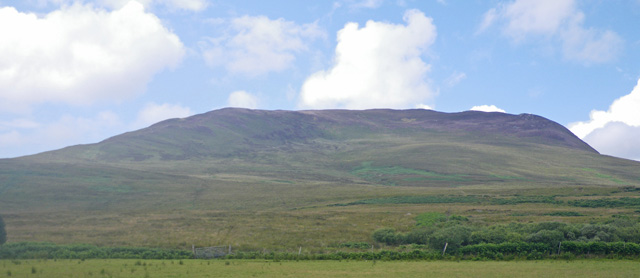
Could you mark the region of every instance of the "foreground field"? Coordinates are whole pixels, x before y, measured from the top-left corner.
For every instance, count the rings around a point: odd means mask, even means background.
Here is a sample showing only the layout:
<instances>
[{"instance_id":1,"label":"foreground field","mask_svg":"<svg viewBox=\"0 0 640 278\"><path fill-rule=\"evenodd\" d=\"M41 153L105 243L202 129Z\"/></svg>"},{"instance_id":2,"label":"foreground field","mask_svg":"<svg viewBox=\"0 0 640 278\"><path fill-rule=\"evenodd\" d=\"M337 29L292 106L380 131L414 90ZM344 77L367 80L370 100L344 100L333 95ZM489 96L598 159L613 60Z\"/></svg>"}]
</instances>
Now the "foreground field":
<instances>
[{"instance_id":1,"label":"foreground field","mask_svg":"<svg viewBox=\"0 0 640 278\"><path fill-rule=\"evenodd\" d=\"M439 261L429 262L337 261L286 261L282 262L264 261L240 261L236 260L226 261L215 260L211 261L193 260L86 260L48 260L44 261L28 260L16 261L0 260L0 277L46 277L50 278L115 277L247 277L415 277L618 277L636 277L640 271L640 264L636 261L582 260L570 261L523 261L501 262L445 262Z\"/></svg>"}]
</instances>

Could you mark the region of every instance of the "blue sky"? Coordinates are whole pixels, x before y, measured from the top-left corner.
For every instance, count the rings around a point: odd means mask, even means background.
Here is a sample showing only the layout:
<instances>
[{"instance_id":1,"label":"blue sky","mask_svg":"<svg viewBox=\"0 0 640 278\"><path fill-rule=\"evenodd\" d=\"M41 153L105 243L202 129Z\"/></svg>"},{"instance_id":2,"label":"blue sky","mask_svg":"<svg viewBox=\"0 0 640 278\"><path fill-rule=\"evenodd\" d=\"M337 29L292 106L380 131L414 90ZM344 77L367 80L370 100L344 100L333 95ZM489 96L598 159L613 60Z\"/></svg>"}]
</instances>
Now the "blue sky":
<instances>
[{"instance_id":1,"label":"blue sky","mask_svg":"<svg viewBox=\"0 0 640 278\"><path fill-rule=\"evenodd\" d=\"M527 0L494 1L412 0L259 1L169 0L100 0L92 1L48 0L0 1L0 158L17 157L77 144L95 143L117 134L142 128L164 119L188 116L230 106L271 110L396 108L424 108L447 112L474 110L537 114L563 124L602 153L640 161L640 0L617 1Z\"/></svg>"}]
</instances>

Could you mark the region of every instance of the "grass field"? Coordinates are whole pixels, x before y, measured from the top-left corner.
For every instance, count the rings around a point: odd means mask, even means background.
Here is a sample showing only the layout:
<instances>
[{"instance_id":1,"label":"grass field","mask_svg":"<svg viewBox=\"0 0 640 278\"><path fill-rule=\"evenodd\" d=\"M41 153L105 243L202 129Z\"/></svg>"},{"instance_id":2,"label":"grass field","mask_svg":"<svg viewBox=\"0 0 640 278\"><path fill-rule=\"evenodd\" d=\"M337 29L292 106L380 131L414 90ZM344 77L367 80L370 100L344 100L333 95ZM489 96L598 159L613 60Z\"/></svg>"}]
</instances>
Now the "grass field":
<instances>
[{"instance_id":1,"label":"grass field","mask_svg":"<svg viewBox=\"0 0 640 278\"><path fill-rule=\"evenodd\" d=\"M249 187L239 183L237 187L209 188L197 197L209 202L198 201L192 209L186 201L182 208L172 208L170 203L158 209L150 209L144 203L139 207L113 204L111 209L80 210L66 209L48 211L44 209L7 209L3 213L10 242L29 241L45 241L64 244L87 243L102 246L135 246L190 249L192 244L199 246L233 245L234 249L295 252L302 245L303 251L318 252L345 242L371 242L371 232L382 227L391 227L405 233L415 226L417 215L427 212L451 213L468 217L471 222L483 225L514 222L519 223L554 221L573 223L586 223L610 220L614 214L638 218L638 206L604 207L582 207L570 205L569 201L637 197L638 192L626 192L616 187L519 188L495 187L465 187L450 189L399 187L386 188L371 186L341 186L321 184L271 184ZM528 197L551 196L562 203L530 203ZM236 203L224 199L229 194ZM495 200L523 201L509 203ZM344 206L335 204L355 204Z\"/></svg>"},{"instance_id":2,"label":"grass field","mask_svg":"<svg viewBox=\"0 0 640 278\"><path fill-rule=\"evenodd\" d=\"M139 277L177 278L182 277L368 277L508 277L637 277L640 272L640 263L635 261L582 260L570 261L522 261L500 262L473 262L469 261L455 262L445 261L421 262L347 261L288 261L278 262L253 260L249 261L195 260L174 261L166 260L48 260L44 261L28 260L16 261L0 260L0 277L36 277L59 278L110 277L114 278Z\"/></svg>"}]
</instances>

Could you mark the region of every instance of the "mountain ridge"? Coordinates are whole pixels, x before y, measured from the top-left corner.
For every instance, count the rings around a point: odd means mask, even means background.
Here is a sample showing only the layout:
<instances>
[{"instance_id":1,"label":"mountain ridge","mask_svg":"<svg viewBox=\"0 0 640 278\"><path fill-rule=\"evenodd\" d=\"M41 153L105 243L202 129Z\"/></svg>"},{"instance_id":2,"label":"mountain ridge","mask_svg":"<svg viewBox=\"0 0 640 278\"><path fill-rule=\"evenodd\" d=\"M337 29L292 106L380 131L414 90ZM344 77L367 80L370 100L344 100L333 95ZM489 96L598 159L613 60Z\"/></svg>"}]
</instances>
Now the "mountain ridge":
<instances>
[{"instance_id":1,"label":"mountain ridge","mask_svg":"<svg viewBox=\"0 0 640 278\"><path fill-rule=\"evenodd\" d=\"M280 144L307 142L313 139L332 139L332 136L346 136L346 129L368 129L363 132L391 134L396 130L451 132L466 132L497 133L517 138L532 139L538 143L557 145L597 153L597 151L578 138L563 126L540 116L529 114L516 115L494 112L467 111L454 113L446 113L423 109L403 110L380 109L362 110L305 110L297 111L275 110L255 110L235 108L226 108L179 119L169 119L139 130L126 133L109 138L98 143L65 148L83 148L99 146L94 152L104 152L102 156L95 159L120 160L112 155L119 144L130 145L125 151L132 161L142 161L155 157L166 160L182 160L200 156L217 155L232 155L229 151L242 145L248 148L257 144L273 146ZM153 155L139 151L148 148L148 144L156 144L180 149L173 153L158 151ZM173 143L162 136L179 136L182 141ZM216 145L226 145L223 149L216 150ZM191 138L181 136L188 133ZM213 136L216 140L210 141Z\"/></svg>"}]
</instances>

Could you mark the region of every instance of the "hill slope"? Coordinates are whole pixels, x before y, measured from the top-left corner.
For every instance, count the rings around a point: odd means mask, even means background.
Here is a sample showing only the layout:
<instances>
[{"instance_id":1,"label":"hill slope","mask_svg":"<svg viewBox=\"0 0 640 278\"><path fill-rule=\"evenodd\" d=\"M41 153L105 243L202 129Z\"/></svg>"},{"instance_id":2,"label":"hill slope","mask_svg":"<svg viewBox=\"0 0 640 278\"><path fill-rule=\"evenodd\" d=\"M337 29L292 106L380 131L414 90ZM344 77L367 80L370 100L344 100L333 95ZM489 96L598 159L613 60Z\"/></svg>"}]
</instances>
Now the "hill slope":
<instances>
[{"instance_id":1,"label":"hill slope","mask_svg":"<svg viewBox=\"0 0 640 278\"><path fill-rule=\"evenodd\" d=\"M495 140L497 145L501 141L497 136L520 139L526 142L552 145L587 151L597 152L561 125L538 116L527 114L517 115L468 111L460 113L443 113L427 110L376 110L358 111L336 110L312 111L265 111L229 108L215 111L183 119L174 119L161 122L148 128L114 137L95 145L76 148L66 151L75 154L75 158L84 158L95 161L111 161L180 160L209 157L214 158L241 156L249 152L269 150L274 148L285 149L298 145L315 148L322 148L323 141L341 141L379 136L416 137L414 136L447 133L453 135L473 134L475 138L490 137L484 139ZM50 154L57 156L66 153L59 151ZM427 136L421 140L430 141Z\"/></svg>"},{"instance_id":2,"label":"hill slope","mask_svg":"<svg viewBox=\"0 0 640 278\"><path fill-rule=\"evenodd\" d=\"M444 113L427 110L378 110L356 111L336 110L314 111L264 111L240 109L222 109L184 119L167 120L144 129L111 138L97 144L72 147L17 160L27 163L81 163L195 176L222 173L257 177L277 177L295 180L365 182L388 185L439 186L456 186L501 181L508 177L540 183L564 181L574 179L576 183L589 184L576 169L596 167L604 167L607 174L613 169L607 169L611 163L561 125L538 116L527 114L517 115L478 112ZM631 162L619 160L622 165L636 165ZM622 177L633 180L634 176Z\"/></svg>"},{"instance_id":3,"label":"hill slope","mask_svg":"<svg viewBox=\"0 0 640 278\"><path fill-rule=\"evenodd\" d=\"M96 242L107 245L189 246L194 242L246 244L258 235L270 244L299 246L300 242L274 242L272 238L294 226L314 244L322 245L324 234L337 226L358 241L379 224L357 222L364 214L404 226L409 220L388 214L389 209L353 211L349 208L339 209L331 206L369 198L478 192L498 196L523 193L538 188L551 192L564 192L568 188L615 188L640 185L640 163L601 155L562 126L539 116L476 112L444 113L427 110L375 110L269 111L238 109L223 109L186 118L163 121L147 128L113 137L96 144L75 146L22 158L0 160L0 209L5 215L11 240L49 240L59 242ZM308 226L325 227L310 232ZM158 233L167 233L162 237L149 237ZM358 227L347 226L354 222L360 223Z\"/></svg>"}]
</instances>

